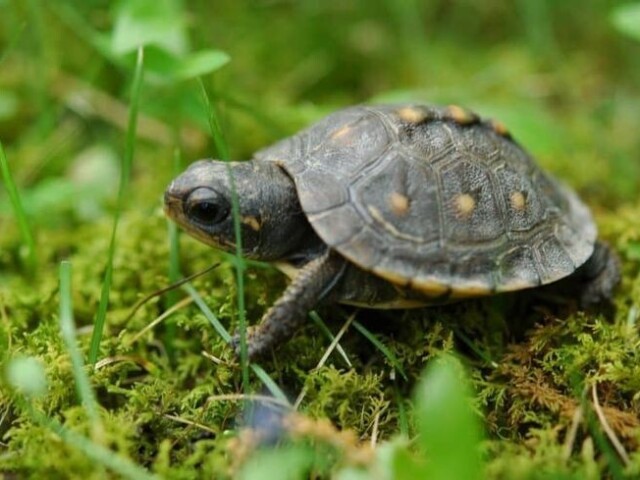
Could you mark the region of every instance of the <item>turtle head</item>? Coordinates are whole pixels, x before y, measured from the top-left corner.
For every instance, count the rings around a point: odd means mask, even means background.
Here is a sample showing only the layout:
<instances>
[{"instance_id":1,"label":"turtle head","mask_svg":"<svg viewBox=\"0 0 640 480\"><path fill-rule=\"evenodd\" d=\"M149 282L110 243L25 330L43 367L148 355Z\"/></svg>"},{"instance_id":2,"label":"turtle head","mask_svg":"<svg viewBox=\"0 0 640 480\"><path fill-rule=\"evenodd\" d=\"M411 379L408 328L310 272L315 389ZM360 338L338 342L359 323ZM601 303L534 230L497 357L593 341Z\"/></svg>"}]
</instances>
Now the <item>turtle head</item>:
<instances>
[{"instance_id":1,"label":"turtle head","mask_svg":"<svg viewBox=\"0 0 640 480\"><path fill-rule=\"evenodd\" d=\"M205 243L226 251L235 252L236 242L233 204L235 191L243 254L249 258L264 260L276 260L284 258L302 246L305 237L313 233L299 204L294 183L284 171L274 163L261 161L229 162L202 160L194 163L171 183L165 192L164 205L166 215L187 231L191 235Z\"/></svg>"}]
</instances>

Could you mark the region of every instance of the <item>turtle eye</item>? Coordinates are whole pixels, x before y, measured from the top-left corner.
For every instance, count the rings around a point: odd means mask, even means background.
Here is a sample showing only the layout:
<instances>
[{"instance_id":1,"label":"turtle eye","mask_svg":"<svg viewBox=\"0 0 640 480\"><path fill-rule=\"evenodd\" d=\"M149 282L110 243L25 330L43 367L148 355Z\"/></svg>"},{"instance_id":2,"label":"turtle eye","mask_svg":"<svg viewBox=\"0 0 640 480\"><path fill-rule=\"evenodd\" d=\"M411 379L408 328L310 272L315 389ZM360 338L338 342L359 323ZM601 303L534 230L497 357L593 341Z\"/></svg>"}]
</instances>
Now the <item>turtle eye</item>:
<instances>
[{"instance_id":1,"label":"turtle eye","mask_svg":"<svg viewBox=\"0 0 640 480\"><path fill-rule=\"evenodd\" d=\"M226 218L229 212L229 206L226 200L211 189L202 187L191 192L187 198L185 212L188 217L199 224L206 225L213 225L218 223Z\"/></svg>"}]
</instances>

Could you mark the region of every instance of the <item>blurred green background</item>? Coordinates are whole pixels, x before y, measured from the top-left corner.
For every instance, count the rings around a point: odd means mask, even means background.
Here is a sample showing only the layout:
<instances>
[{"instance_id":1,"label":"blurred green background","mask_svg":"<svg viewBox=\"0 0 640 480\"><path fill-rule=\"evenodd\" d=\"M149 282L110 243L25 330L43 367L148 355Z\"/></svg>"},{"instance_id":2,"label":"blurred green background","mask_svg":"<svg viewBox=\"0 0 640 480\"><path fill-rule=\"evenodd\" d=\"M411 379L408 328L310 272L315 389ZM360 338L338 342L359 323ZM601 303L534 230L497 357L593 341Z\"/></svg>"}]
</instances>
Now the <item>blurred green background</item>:
<instances>
[{"instance_id":1,"label":"blurred green background","mask_svg":"<svg viewBox=\"0 0 640 480\"><path fill-rule=\"evenodd\" d=\"M66 351L58 337L58 262L68 258L74 263L74 306L83 348L97 308L126 144L126 130L137 47L145 46L144 82L142 86L131 179L122 211L108 321L100 358L126 358L144 367L147 376L118 362L91 377L102 407L109 412L107 435L115 450L170 477L187 478L228 467L231 461L220 452L238 406L208 404L206 396L238 391L239 371L215 367L199 354L204 347L224 356L225 347L194 308L172 319L178 330L169 349L161 327L146 344L123 345L163 310L166 304L152 301L129 325L123 322L136 300L168 283L169 250L160 197L171 178L193 159L220 156L210 133L210 118L202 90L208 92L233 159L249 159L254 151L292 133L329 112L355 103L410 101L462 105L502 121L545 168L574 187L593 209L604 236L620 253L626 273L615 323L600 323L600 317L574 317L565 330L536 331L519 344L533 357L514 354L498 308L489 303L443 313L442 323L428 323L426 333L379 333L404 364L411 381L399 387L383 373L390 367L384 357L358 358L355 370L313 369L325 346L316 331L286 348L270 370L278 383L297 392L305 385L309 392L303 409L313 417L328 417L339 427L351 428L368 441L375 415L384 440L408 429L402 406L427 359L454 346L451 324L463 326L502 367L497 371L472 355L472 379L490 439L484 455L492 461L486 472L493 478L568 478L593 478L621 471L602 442L584 443L569 461L558 435L571 422L543 402L528 401L531 390L509 391L515 400L505 400L505 392L527 368L574 406L576 372L611 386L606 399L621 415L627 449L637 445L639 415L636 354L640 251L640 3L609 0L252 0L170 0L94 1L0 0L0 140L35 240L35 272L6 189L0 189L0 349L3 363L18 352L38 357L46 366L53 395L41 408L72 426L84 425L76 409ZM101 478L90 461L70 448L31 441L44 433L17 408L13 396L0 394L0 470L30 475L75 471ZM216 314L234 324L236 290L230 265L220 268L219 277L198 283ZM247 284L249 321L256 321L284 284L278 274L249 270ZM192 240L183 239L182 268L190 273L211 263L212 253ZM162 413L178 412L216 430L212 437L165 420ZM633 453L628 475L640 473L640 456Z\"/></svg>"},{"instance_id":2,"label":"blurred green background","mask_svg":"<svg viewBox=\"0 0 640 480\"><path fill-rule=\"evenodd\" d=\"M0 134L19 185L25 188L25 207L37 222L66 226L73 220L94 220L110 197L107 187L117 176L118 157L122 154L122 127L126 122L126 107L134 48L140 42L147 44L147 69L134 180L139 187L130 205L150 205L172 174L172 149L179 146L185 159L214 155L196 75L217 69L229 57L230 61L205 79L220 109L232 158L249 158L254 150L292 132L329 111L358 102L416 100L437 103L457 103L501 119L545 166L567 179L597 205L609 206L635 199L640 177L640 137L634 134L640 105L640 51L636 5L603 0L429 1L405 0L347 1L216 1L52 2L3 0L0 4L1 73L0 78ZM190 69L183 64L205 50L216 50L222 57L210 58ZM68 191L79 188L87 199L80 204L68 200ZM1 203L3 230L10 229L6 200ZM98 178L103 186L94 190L92 182Z\"/></svg>"}]
</instances>

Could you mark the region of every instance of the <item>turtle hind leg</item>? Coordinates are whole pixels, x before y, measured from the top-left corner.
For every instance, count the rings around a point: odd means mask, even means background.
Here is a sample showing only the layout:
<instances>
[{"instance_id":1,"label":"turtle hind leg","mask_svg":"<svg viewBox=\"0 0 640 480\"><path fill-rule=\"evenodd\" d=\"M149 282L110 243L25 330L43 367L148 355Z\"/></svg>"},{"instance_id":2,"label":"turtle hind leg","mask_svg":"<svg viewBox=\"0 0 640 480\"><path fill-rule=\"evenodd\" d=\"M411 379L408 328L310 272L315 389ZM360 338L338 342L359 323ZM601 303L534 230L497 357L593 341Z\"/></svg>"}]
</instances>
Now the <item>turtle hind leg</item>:
<instances>
[{"instance_id":1,"label":"turtle hind leg","mask_svg":"<svg viewBox=\"0 0 640 480\"><path fill-rule=\"evenodd\" d=\"M328 249L324 254L308 262L300 271L281 296L266 313L259 324L249 329L247 333L247 347L248 357L252 359L260 356L274 346L290 338L299 327L303 325L309 311L330 292L341 278L346 266L346 262L343 258ZM240 339L237 333L233 339L232 343L237 353L240 354Z\"/></svg>"},{"instance_id":2,"label":"turtle hind leg","mask_svg":"<svg viewBox=\"0 0 640 480\"><path fill-rule=\"evenodd\" d=\"M618 257L608 245L598 240L595 245L593 254L587 262L578 269L572 277L579 284L580 288L578 295L578 300L580 308L590 308L601 304L608 305L612 305L613 295L615 289L621 280L620 265L620 261Z\"/></svg>"}]
</instances>

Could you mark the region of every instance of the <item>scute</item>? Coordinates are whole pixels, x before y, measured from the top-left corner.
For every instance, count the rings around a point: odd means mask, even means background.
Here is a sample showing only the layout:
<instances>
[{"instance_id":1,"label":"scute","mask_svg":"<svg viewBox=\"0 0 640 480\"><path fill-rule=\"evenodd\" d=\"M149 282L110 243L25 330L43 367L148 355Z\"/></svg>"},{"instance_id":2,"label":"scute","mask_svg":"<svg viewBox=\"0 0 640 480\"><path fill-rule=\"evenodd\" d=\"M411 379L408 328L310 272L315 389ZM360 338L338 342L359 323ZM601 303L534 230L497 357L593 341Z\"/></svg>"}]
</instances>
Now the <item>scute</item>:
<instances>
[{"instance_id":1,"label":"scute","mask_svg":"<svg viewBox=\"0 0 640 480\"><path fill-rule=\"evenodd\" d=\"M570 274L591 256L597 232L589 211L571 190L544 174L529 155L496 122L486 121L463 109L404 104L354 107L334 113L297 135L257 154L259 160L276 161L290 174L297 186L301 205L320 238L351 262L395 284L411 288L431 297L465 297L526 288L555 281Z\"/></svg>"},{"instance_id":2,"label":"scute","mask_svg":"<svg viewBox=\"0 0 640 480\"><path fill-rule=\"evenodd\" d=\"M489 169L480 162L459 159L447 167L441 174L445 228L445 234L448 241L456 245L472 245L497 239L505 233L504 219L499 209L496 194Z\"/></svg>"},{"instance_id":3,"label":"scute","mask_svg":"<svg viewBox=\"0 0 640 480\"><path fill-rule=\"evenodd\" d=\"M420 244L437 242L440 237L438 210L437 205L438 201L437 182L435 174L427 165L422 165L404 157L398 152L392 152L389 158L381 158L374 169L353 183L351 190L352 197L357 204L365 207L369 216L368 220L375 225L376 230L385 230L394 236Z\"/></svg>"}]
</instances>

